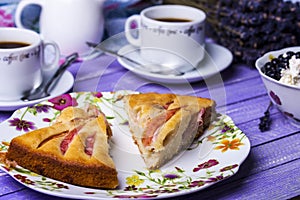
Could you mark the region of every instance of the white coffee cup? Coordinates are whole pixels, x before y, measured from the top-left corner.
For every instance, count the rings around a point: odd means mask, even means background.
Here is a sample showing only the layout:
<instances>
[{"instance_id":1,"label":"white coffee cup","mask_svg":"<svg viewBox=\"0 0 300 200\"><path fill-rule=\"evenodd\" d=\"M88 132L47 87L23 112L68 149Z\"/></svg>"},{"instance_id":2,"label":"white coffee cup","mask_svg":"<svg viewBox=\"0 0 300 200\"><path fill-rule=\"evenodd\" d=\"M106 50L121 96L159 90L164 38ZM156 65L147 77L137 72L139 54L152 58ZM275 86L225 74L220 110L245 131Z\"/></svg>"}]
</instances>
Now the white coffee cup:
<instances>
[{"instance_id":1,"label":"white coffee cup","mask_svg":"<svg viewBox=\"0 0 300 200\"><path fill-rule=\"evenodd\" d=\"M25 7L33 4L41 7L41 11L39 23L40 33L44 39L55 41L59 45L61 53L64 55L68 55L74 52L78 52L80 54L84 54L90 50L86 43L87 41L95 43L99 43L102 39L104 26L103 7L104 0L21 0L17 7L15 15L15 22L17 27L21 28L25 28L22 22L22 13Z\"/></svg>"},{"instance_id":2,"label":"white coffee cup","mask_svg":"<svg viewBox=\"0 0 300 200\"><path fill-rule=\"evenodd\" d=\"M205 48L205 25L206 15L202 10L188 6L178 5L158 5L160 6L155 6L144 9L139 15L132 15L126 20L125 27L125 34L128 41L132 45L140 47L140 51L141 57L153 63L158 63L164 66L177 69L181 71L188 71L198 66L199 63L203 60ZM186 65L187 61L191 65Z\"/></svg>"},{"instance_id":3,"label":"white coffee cup","mask_svg":"<svg viewBox=\"0 0 300 200\"><path fill-rule=\"evenodd\" d=\"M60 56L59 48L54 42L44 41L41 39L40 35L33 31L24 29L12 28L5 28L1 27L0 30L0 95L0 101L10 101L19 100L27 92L38 87L42 82L44 76L48 76L54 73L58 68L58 64ZM45 59L44 53L46 48L51 48L53 53L51 61ZM16 47L11 47L12 45Z\"/></svg>"}]
</instances>

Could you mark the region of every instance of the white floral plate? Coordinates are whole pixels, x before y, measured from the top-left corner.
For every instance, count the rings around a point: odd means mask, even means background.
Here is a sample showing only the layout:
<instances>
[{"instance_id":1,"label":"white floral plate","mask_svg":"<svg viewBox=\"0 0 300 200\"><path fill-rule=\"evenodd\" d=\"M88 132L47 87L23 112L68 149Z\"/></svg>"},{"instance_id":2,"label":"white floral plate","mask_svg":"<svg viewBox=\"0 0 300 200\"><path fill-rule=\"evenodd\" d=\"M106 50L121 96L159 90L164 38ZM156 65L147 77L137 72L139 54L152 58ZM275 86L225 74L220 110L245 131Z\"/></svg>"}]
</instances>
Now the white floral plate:
<instances>
[{"instance_id":1,"label":"white floral plate","mask_svg":"<svg viewBox=\"0 0 300 200\"><path fill-rule=\"evenodd\" d=\"M52 122L59 114L63 108L71 105L76 106L83 107L87 104L94 104L100 107L105 114L112 125L113 135L111 143L111 154L115 162L118 172L118 178L121 185L115 190L103 190L77 186L55 180L36 174L18 166L14 168L8 168L4 164L0 164L1 169L5 171L12 177L20 183L34 190L47 194L60 197L82 199L103 199L126 198L150 198L154 199L177 196L201 190L232 176L237 172L241 164L246 158L250 150L250 142L246 135L238 128L234 124L230 117L220 114L201 138L193 143L190 148L183 152L164 166L158 170L147 170L137 148L131 138L127 123L127 116L123 108L121 97L134 91L119 91L115 92L86 92L65 94L38 104L15 111L12 117L0 124L0 152L7 152L9 143L13 137L34 129L49 126Z\"/></svg>"}]
</instances>

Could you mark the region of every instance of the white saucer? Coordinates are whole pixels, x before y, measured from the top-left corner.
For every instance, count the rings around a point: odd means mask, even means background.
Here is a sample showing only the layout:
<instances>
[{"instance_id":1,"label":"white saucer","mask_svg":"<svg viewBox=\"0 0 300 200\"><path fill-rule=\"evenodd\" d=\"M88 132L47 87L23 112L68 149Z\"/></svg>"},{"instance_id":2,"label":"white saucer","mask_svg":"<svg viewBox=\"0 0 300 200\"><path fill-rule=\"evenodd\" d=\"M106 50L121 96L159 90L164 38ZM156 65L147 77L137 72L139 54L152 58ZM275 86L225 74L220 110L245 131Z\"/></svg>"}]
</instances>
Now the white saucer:
<instances>
[{"instance_id":1,"label":"white saucer","mask_svg":"<svg viewBox=\"0 0 300 200\"><path fill-rule=\"evenodd\" d=\"M119 63L125 68L140 76L152 81L164 83L183 83L194 82L202 80L210 77L219 73L230 65L233 59L232 53L226 48L217 44L211 43L206 43L206 53L204 58L199 65L196 70L191 71L187 72L183 75L179 76L171 75L164 75L148 72L142 69L135 64L119 56L118 59ZM141 63L143 62L143 59L141 58L139 50L131 45L126 45L120 49L119 53L123 55Z\"/></svg>"},{"instance_id":2,"label":"white saucer","mask_svg":"<svg viewBox=\"0 0 300 200\"><path fill-rule=\"evenodd\" d=\"M72 74L68 71L66 71L62 76L57 85L52 91L50 96L43 98L31 101L21 101L23 100L15 101L0 101L0 110L3 111L12 111L18 109L22 107L29 106L39 103L39 102L47 100L67 92L71 89L74 83L74 78Z\"/></svg>"}]
</instances>

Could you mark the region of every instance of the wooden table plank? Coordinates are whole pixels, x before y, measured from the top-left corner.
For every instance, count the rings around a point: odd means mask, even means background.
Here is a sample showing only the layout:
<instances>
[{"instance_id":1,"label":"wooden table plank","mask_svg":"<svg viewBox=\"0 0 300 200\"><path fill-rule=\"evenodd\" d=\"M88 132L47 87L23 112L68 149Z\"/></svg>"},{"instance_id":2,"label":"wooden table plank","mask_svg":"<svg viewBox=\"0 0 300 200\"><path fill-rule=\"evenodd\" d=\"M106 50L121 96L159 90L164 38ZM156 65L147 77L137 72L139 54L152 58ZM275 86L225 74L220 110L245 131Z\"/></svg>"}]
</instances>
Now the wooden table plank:
<instances>
[{"instance_id":1,"label":"wooden table plank","mask_svg":"<svg viewBox=\"0 0 300 200\"><path fill-rule=\"evenodd\" d=\"M299 131L299 128L292 125L291 124L288 119L284 118L281 113L278 113L271 116L272 120L272 123L269 131L263 132L263 133L259 131L258 127L259 119L250 121L251 122L240 124L238 124L238 126L251 140L251 144L254 146L265 143L265 142L275 140L295 133Z\"/></svg>"},{"instance_id":2,"label":"wooden table plank","mask_svg":"<svg viewBox=\"0 0 300 200\"><path fill-rule=\"evenodd\" d=\"M260 117L264 116L264 112L265 112L270 102L269 96L265 95L254 98L246 100L232 104L226 106L226 114L230 116L237 124L246 123L250 121L259 119ZM270 111L270 115L274 115L279 112L279 110L275 108L275 105Z\"/></svg>"},{"instance_id":3,"label":"wooden table plank","mask_svg":"<svg viewBox=\"0 0 300 200\"><path fill-rule=\"evenodd\" d=\"M2 171L4 173L2 170L0 170L1 174L0 179L0 183L4 183L6 184L1 184L0 191L0 196L4 194L6 194L16 192L21 190L25 188L26 187L22 185L16 181L8 175L5 173L5 175L2 175Z\"/></svg>"}]
</instances>

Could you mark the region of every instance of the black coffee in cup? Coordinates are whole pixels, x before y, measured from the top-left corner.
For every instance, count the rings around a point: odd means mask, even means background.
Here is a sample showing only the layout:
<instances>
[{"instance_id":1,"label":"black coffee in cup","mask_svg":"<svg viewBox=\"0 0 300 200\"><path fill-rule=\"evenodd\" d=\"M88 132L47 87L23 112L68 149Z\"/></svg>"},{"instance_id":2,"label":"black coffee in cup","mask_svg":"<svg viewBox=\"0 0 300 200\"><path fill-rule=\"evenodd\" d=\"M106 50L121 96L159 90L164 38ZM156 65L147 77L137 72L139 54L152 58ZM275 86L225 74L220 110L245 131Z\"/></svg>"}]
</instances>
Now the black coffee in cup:
<instances>
[{"instance_id":1,"label":"black coffee in cup","mask_svg":"<svg viewBox=\"0 0 300 200\"><path fill-rule=\"evenodd\" d=\"M165 17L162 17L164 18L154 18L154 20L165 22L190 22L193 20L181 18Z\"/></svg>"},{"instance_id":2,"label":"black coffee in cup","mask_svg":"<svg viewBox=\"0 0 300 200\"><path fill-rule=\"evenodd\" d=\"M19 48L28 46L31 44L21 42L13 41L0 41L0 49L8 49Z\"/></svg>"}]
</instances>

